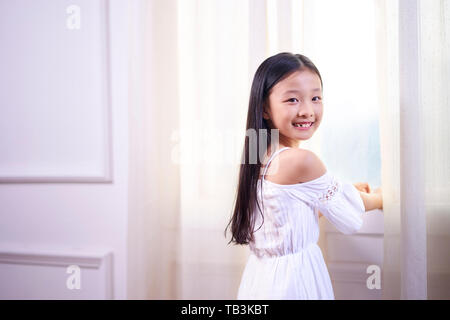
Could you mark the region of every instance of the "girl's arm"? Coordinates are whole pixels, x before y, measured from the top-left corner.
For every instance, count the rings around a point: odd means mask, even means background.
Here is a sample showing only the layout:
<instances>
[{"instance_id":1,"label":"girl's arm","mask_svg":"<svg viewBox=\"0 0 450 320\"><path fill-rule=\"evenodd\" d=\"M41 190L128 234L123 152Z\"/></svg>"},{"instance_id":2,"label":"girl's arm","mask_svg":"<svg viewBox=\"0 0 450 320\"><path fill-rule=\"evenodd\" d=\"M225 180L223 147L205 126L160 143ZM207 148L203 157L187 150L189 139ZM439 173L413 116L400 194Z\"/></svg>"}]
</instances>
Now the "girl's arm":
<instances>
[{"instance_id":1,"label":"girl's arm","mask_svg":"<svg viewBox=\"0 0 450 320\"><path fill-rule=\"evenodd\" d=\"M373 193L371 190L369 184L365 182L357 182L359 183L354 183L354 185L360 193L362 199L364 203L365 209L365 211L368 211L376 209L382 209L383 205L382 194L381 188L376 189Z\"/></svg>"},{"instance_id":2,"label":"girl's arm","mask_svg":"<svg viewBox=\"0 0 450 320\"><path fill-rule=\"evenodd\" d=\"M382 209L383 207L382 191L380 187L373 192L371 193L367 193L362 191L358 191L360 194L363 201L365 207L365 211L368 211L376 209ZM319 211L318 212L319 218L324 215Z\"/></svg>"},{"instance_id":3,"label":"girl's arm","mask_svg":"<svg viewBox=\"0 0 450 320\"><path fill-rule=\"evenodd\" d=\"M363 201L365 207L365 211L368 211L376 209L382 209L383 207L383 201L381 192L381 188L379 188L372 193L368 193L360 191L359 192Z\"/></svg>"}]
</instances>

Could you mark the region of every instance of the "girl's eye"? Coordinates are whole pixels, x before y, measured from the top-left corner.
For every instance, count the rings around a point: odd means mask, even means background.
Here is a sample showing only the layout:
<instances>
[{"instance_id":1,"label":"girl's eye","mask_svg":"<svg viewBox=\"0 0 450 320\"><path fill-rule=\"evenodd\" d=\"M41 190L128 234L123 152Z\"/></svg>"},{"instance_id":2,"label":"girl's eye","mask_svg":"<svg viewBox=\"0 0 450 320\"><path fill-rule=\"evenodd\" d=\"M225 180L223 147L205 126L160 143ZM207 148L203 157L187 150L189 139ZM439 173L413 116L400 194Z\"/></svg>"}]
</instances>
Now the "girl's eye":
<instances>
[{"instance_id":1,"label":"girl's eye","mask_svg":"<svg viewBox=\"0 0 450 320\"><path fill-rule=\"evenodd\" d=\"M286 101L291 102L296 102L292 100L296 100L299 101L295 98L292 98Z\"/></svg>"},{"instance_id":2,"label":"girl's eye","mask_svg":"<svg viewBox=\"0 0 450 320\"><path fill-rule=\"evenodd\" d=\"M321 100L321 97L317 96L313 98L313 102L314 100L315 102Z\"/></svg>"}]
</instances>

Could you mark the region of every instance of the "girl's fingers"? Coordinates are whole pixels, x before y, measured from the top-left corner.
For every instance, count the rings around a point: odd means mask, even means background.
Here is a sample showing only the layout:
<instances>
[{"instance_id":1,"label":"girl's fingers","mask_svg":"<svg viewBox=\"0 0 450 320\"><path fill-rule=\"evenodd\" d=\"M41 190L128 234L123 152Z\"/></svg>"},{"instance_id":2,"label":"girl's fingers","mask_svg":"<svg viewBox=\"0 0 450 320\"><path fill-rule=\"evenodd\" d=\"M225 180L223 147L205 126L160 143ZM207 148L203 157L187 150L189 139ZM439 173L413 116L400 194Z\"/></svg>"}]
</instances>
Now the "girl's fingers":
<instances>
[{"instance_id":1,"label":"girl's fingers","mask_svg":"<svg viewBox=\"0 0 450 320\"><path fill-rule=\"evenodd\" d=\"M354 185L358 190L363 192L370 193L371 191L369 184L365 182L357 182L359 183L355 183Z\"/></svg>"},{"instance_id":2,"label":"girl's fingers","mask_svg":"<svg viewBox=\"0 0 450 320\"><path fill-rule=\"evenodd\" d=\"M376 193L382 194L382 189L380 188L382 187L378 188L373 192Z\"/></svg>"}]
</instances>

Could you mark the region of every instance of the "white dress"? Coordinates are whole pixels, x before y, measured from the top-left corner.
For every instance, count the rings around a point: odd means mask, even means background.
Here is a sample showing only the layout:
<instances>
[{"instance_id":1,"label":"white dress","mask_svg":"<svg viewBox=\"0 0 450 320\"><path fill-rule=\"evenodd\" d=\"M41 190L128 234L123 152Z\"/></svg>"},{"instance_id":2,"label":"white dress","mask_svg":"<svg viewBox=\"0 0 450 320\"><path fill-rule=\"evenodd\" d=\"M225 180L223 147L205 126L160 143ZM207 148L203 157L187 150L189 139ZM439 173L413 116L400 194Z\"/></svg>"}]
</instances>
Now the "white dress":
<instances>
[{"instance_id":1,"label":"white dress","mask_svg":"<svg viewBox=\"0 0 450 320\"><path fill-rule=\"evenodd\" d=\"M302 183L286 185L277 184L263 179L270 162L276 155L290 147L285 147L275 152L270 158L263 172L262 179L258 180L258 199L262 210L261 197L261 184L263 182L264 224L257 206L254 239L250 244L250 254L242 276L237 299L334 299L334 294L329 274L320 248L317 243L319 235L319 210L341 233L348 234L357 232L362 225L362 215L365 211L364 204L357 189L352 183L339 181L328 172L316 179Z\"/></svg>"}]
</instances>

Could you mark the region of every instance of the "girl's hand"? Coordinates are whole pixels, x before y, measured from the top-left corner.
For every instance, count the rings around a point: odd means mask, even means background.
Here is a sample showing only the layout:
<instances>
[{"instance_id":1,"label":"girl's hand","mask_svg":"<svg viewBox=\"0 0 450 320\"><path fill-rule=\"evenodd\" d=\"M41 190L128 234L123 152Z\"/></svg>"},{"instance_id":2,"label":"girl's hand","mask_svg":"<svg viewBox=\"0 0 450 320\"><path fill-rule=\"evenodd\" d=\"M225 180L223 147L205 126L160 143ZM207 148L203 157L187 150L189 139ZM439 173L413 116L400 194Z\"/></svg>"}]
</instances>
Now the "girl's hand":
<instances>
[{"instance_id":1,"label":"girl's hand","mask_svg":"<svg viewBox=\"0 0 450 320\"><path fill-rule=\"evenodd\" d=\"M356 188L358 190L363 192L370 193L371 191L370 192L370 187L368 183L364 182L358 182L353 184Z\"/></svg>"},{"instance_id":2,"label":"girl's hand","mask_svg":"<svg viewBox=\"0 0 450 320\"><path fill-rule=\"evenodd\" d=\"M376 193L382 195L382 188L380 187L376 189L375 188L374 193Z\"/></svg>"}]
</instances>

